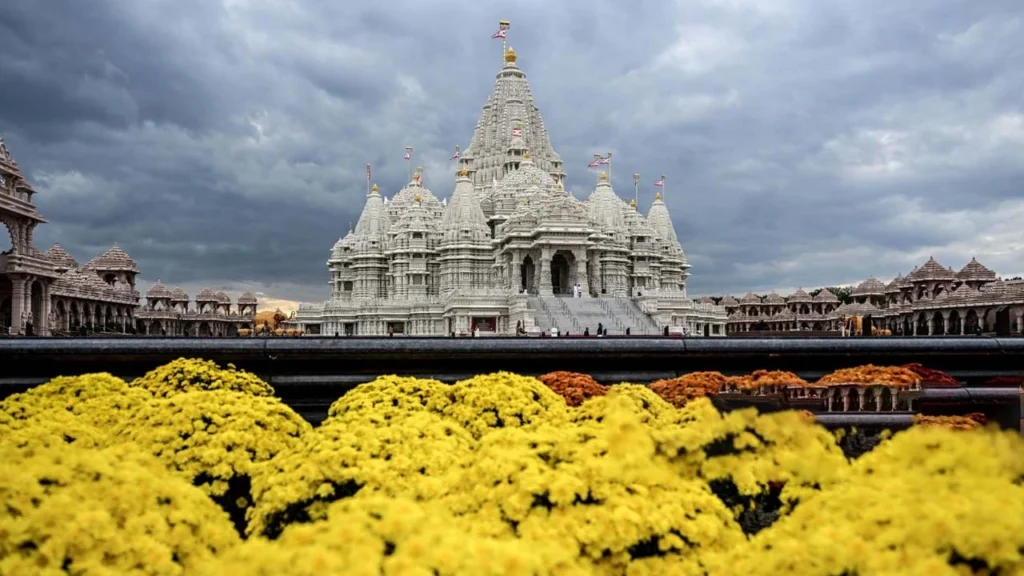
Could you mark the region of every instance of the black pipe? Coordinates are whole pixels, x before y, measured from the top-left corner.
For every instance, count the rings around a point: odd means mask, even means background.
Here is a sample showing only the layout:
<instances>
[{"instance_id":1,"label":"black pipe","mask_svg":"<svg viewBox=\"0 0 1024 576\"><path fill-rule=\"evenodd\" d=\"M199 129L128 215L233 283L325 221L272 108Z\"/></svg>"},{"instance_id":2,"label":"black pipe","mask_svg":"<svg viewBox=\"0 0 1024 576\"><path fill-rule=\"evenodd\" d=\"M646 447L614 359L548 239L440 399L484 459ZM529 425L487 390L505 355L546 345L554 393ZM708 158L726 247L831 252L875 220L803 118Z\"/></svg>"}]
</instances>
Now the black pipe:
<instances>
[{"instance_id":1,"label":"black pipe","mask_svg":"<svg viewBox=\"0 0 1024 576\"><path fill-rule=\"evenodd\" d=\"M823 426L830 428L874 428L897 429L910 427L913 423L914 414L843 413L826 413L815 415L816 421Z\"/></svg>"},{"instance_id":2,"label":"black pipe","mask_svg":"<svg viewBox=\"0 0 1024 576\"><path fill-rule=\"evenodd\" d=\"M602 383L634 382L643 383L701 370L716 370L732 376L760 369L789 370L810 381L836 369L866 364L890 365L917 362L945 372L967 385L978 385L993 377L1024 375L1024 339L976 338L788 338L784 339L666 338L447 338L402 337L387 338L319 337L289 338L0 338L0 399L60 375L106 372L131 379L179 357L202 358L252 371L273 385L281 398L315 420L328 405L348 390L381 374L394 373L453 382L475 374L506 370L532 376L557 370L589 373ZM1022 401L1012 399L1015 389L997 389L990 393L973 388L969 391L928 389L919 403L925 412L964 411L966 404L987 403L986 414L1019 427Z\"/></svg>"}]
</instances>

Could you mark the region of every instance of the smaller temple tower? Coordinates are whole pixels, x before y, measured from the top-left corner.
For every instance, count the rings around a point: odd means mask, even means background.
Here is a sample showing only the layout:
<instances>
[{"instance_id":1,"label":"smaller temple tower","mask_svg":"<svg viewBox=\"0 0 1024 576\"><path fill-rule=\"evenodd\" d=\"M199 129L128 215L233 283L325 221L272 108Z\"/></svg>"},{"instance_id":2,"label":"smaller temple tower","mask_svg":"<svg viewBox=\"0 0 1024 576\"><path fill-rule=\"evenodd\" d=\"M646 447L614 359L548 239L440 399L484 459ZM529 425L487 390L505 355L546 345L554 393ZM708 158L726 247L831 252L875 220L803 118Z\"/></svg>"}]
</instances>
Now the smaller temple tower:
<instances>
[{"instance_id":1,"label":"smaller temple tower","mask_svg":"<svg viewBox=\"0 0 1024 576\"><path fill-rule=\"evenodd\" d=\"M458 173L454 193L446 210L440 226L441 236L439 245L440 261L440 277L439 290L442 295L461 287L470 290L474 288L492 288L492 266L494 262L490 242L490 230L479 203L476 199L474 189L466 168L462 168Z\"/></svg>"}]
</instances>

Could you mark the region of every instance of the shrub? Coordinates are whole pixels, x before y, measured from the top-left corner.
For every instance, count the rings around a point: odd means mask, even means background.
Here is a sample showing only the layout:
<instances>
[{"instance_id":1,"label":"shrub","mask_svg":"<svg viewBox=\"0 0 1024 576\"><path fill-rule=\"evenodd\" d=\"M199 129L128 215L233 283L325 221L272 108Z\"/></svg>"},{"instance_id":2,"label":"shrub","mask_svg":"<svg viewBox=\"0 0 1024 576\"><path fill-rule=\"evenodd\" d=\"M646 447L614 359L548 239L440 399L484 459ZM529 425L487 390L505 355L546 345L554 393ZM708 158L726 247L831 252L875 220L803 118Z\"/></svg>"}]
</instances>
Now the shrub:
<instances>
[{"instance_id":1,"label":"shrub","mask_svg":"<svg viewBox=\"0 0 1024 576\"><path fill-rule=\"evenodd\" d=\"M537 379L504 372L482 375L458 382L449 388L450 404L443 409L442 413L462 426L477 438L494 429L527 426L533 424L552 422L565 422L569 416L565 401Z\"/></svg>"},{"instance_id":2,"label":"shrub","mask_svg":"<svg viewBox=\"0 0 1024 576\"><path fill-rule=\"evenodd\" d=\"M230 363L224 368L220 368L215 362L199 359L189 359L181 358L161 366L134 380L131 384L149 391L157 397L167 397L186 392L221 390L238 392L259 396L274 396L274 391L272 387L253 374L238 369Z\"/></svg>"},{"instance_id":3,"label":"shrub","mask_svg":"<svg viewBox=\"0 0 1024 576\"><path fill-rule=\"evenodd\" d=\"M451 404L448 385L438 380L403 377L391 375L379 377L370 382L362 384L342 396L330 406L326 423L337 421L346 421L370 416L387 421L423 411L440 412Z\"/></svg>"},{"instance_id":4,"label":"shrub","mask_svg":"<svg viewBox=\"0 0 1024 576\"><path fill-rule=\"evenodd\" d=\"M471 435L455 423L429 412L418 412L398 420L374 419L368 416L348 422L337 422L323 426L305 437L303 443L280 453L264 465L257 467L253 477L254 507L250 514L248 533L277 537L286 525L324 519L328 504L363 491L419 499L433 498L446 487L444 474L470 460L475 442Z\"/></svg>"},{"instance_id":5,"label":"shrub","mask_svg":"<svg viewBox=\"0 0 1024 576\"><path fill-rule=\"evenodd\" d=\"M791 514L752 539L750 543L713 560L713 574L766 574L798 573L810 575L859 574L1014 574L1024 570L1024 440L1016 433L991 430L963 432L916 427L896 435L853 464L851 477L804 503Z\"/></svg>"},{"instance_id":6,"label":"shrub","mask_svg":"<svg viewBox=\"0 0 1024 576\"><path fill-rule=\"evenodd\" d=\"M563 398L568 406L578 407L586 400L593 397L602 396L606 393L607 389L596 381L590 375L563 371L556 371L539 376L538 379Z\"/></svg>"},{"instance_id":7,"label":"shrub","mask_svg":"<svg viewBox=\"0 0 1024 576\"><path fill-rule=\"evenodd\" d=\"M109 431L92 426L84 419L62 410L55 410L48 413L43 413L34 418L14 420L0 412L0 437L7 446L21 448L45 448L65 444L89 448L99 448L111 445L112 441Z\"/></svg>"},{"instance_id":8,"label":"shrub","mask_svg":"<svg viewBox=\"0 0 1024 576\"><path fill-rule=\"evenodd\" d=\"M681 408L692 400L719 393L719 391L728 386L729 379L718 372L694 372L672 379L658 380L650 384L650 389L676 408Z\"/></svg>"},{"instance_id":9,"label":"shrub","mask_svg":"<svg viewBox=\"0 0 1024 576\"><path fill-rule=\"evenodd\" d=\"M792 411L760 414L753 408L724 413L717 412L708 399L698 399L679 411L678 425L664 427L654 433L659 449L683 476L702 478L734 513L746 532L754 533L771 524L778 516L821 489L841 480L848 464L833 436L802 413Z\"/></svg>"},{"instance_id":10,"label":"shrub","mask_svg":"<svg viewBox=\"0 0 1024 576\"><path fill-rule=\"evenodd\" d=\"M281 451L300 446L302 435L311 430L311 426L279 399L223 390L182 393L155 399L132 415L114 433L123 439L129 440L158 457L171 469L177 471L205 491L230 514L240 532L244 531L246 513L253 500L250 483L253 464L270 459Z\"/></svg>"},{"instance_id":11,"label":"shrub","mask_svg":"<svg viewBox=\"0 0 1024 576\"><path fill-rule=\"evenodd\" d=\"M596 397L586 400L578 409L571 411L571 417L574 422L601 421L609 414L623 409L628 410L638 417L644 425L657 426L675 421L677 413L673 406L669 404L646 386L637 384L621 383L609 387L605 396Z\"/></svg>"},{"instance_id":12,"label":"shrub","mask_svg":"<svg viewBox=\"0 0 1024 576\"><path fill-rule=\"evenodd\" d=\"M95 373L78 376L60 376L22 393L12 395L0 402L0 414L8 415L7 425L14 427L21 426L15 420L27 421L39 415L62 411L85 418L88 423L102 427L115 423L128 411L135 409L151 399L151 395L146 391L132 388L124 381L107 373Z\"/></svg>"},{"instance_id":13,"label":"shrub","mask_svg":"<svg viewBox=\"0 0 1024 576\"><path fill-rule=\"evenodd\" d=\"M501 576L515 574L543 576L580 575L589 573L567 553L540 542L486 537L466 531L444 509L432 504L421 504L401 498L359 497L335 503L328 509L328 520L288 527L277 541L255 538L230 551L220 560L209 564L203 575L242 574L249 576L277 576L283 574L294 576L401 576L409 574L432 574L442 576Z\"/></svg>"},{"instance_id":14,"label":"shrub","mask_svg":"<svg viewBox=\"0 0 1024 576\"><path fill-rule=\"evenodd\" d=\"M681 573L698 568L704 550L727 549L744 539L727 508L699 481L678 475L668 463L656 456L654 439L622 399L619 408L609 411L604 421L556 426L543 425L528 429L498 429L484 437L470 465L455 473L443 500L455 514L465 517L475 532L492 537L516 537L552 543L559 549L570 550L605 573L622 573L626 570L665 570L669 573Z\"/></svg>"},{"instance_id":15,"label":"shrub","mask_svg":"<svg viewBox=\"0 0 1024 576\"><path fill-rule=\"evenodd\" d=\"M207 499L202 492L168 473L151 457L126 446L96 450L77 448L58 443L48 447L15 447L5 443L0 448L0 574L128 574L153 575L180 574L210 561L217 553L240 543L225 513Z\"/></svg>"}]
</instances>

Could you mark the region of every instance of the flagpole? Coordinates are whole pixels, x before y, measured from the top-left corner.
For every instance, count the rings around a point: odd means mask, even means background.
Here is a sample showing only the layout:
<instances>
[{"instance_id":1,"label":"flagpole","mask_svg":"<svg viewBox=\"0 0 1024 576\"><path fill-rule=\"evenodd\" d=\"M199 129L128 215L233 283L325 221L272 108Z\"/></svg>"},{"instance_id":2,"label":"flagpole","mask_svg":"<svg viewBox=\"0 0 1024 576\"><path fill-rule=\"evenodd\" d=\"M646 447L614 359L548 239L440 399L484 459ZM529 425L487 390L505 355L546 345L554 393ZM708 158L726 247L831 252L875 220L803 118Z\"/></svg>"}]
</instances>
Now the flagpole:
<instances>
[{"instance_id":1,"label":"flagpole","mask_svg":"<svg viewBox=\"0 0 1024 576\"><path fill-rule=\"evenodd\" d=\"M665 175L661 175L662 185L661 189L662 187L661 193L663 201L664 200L666 196L666 183L665 179L666 177Z\"/></svg>"},{"instance_id":2,"label":"flagpole","mask_svg":"<svg viewBox=\"0 0 1024 576\"><path fill-rule=\"evenodd\" d=\"M371 168L371 165L367 163L366 168L367 173L366 184L366 191L368 197L370 194Z\"/></svg>"},{"instance_id":3,"label":"flagpole","mask_svg":"<svg viewBox=\"0 0 1024 576\"><path fill-rule=\"evenodd\" d=\"M502 62L504 66L504 57L507 50L507 31L510 27L510 22L503 20L499 22L499 30L506 32L501 36L502 42Z\"/></svg>"},{"instance_id":4,"label":"flagpole","mask_svg":"<svg viewBox=\"0 0 1024 576\"><path fill-rule=\"evenodd\" d=\"M600 173L601 171L599 161L601 160L601 156L599 153L595 153L594 156L594 162L596 166L598 169L598 174L596 175L596 179L599 184L600 181Z\"/></svg>"},{"instance_id":5,"label":"flagpole","mask_svg":"<svg viewBox=\"0 0 1024 576\"><path fill-rule=\"evenodd\" d=\"M609 151L607 154L608 164L608 179L610 186L612 182L612 152Z\"/></svg>"},{"instance_id":6,"label":"flagpole","mask_svg":"<svg viewBox=\"0 0 1024 576\"><path fill-rule=\"evenodd\" d=\"M406 154L406 158L405 158L407 165L407 182L410 182L412 178L412 172L411 157L413 148L408 146L405 148Z\"/></svg>"},{"instance_id":7,"label":"flagpole","mask_svg":"<svg viewBox=\"0 0 1024 576\"><path fill-rule=\"evenodd\" d=\"M633 173L634 183L634 200L638 205L638 186L640 175L639 173Z\"/></svg>"}]
</instances>

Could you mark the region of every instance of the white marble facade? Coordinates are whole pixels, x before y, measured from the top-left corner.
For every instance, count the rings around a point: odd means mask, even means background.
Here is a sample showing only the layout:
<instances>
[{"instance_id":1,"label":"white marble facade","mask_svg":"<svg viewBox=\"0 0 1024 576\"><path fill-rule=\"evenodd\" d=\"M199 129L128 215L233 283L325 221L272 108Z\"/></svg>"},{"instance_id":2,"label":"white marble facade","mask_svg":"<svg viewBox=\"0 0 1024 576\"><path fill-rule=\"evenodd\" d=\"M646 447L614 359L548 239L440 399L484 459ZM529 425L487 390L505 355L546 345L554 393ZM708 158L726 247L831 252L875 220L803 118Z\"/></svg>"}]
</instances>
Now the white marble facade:
<instances>
[{"instance_id":1,"label":"white marble facade","mask_svg":"<svg viewBox=\"0 0 1024 576\"><path fill-rule=\"evenodd\" d=\"M387 199L375 184L370 190L357 225L333 246L328 263L331 293L325 303L301 305L293 323L308 333L348 335L384 335L390 333L417 335L536 333L554 326L562 332L596 331L598 321L611 333L633 327L631 333L660 334L668 327L673 332L725 336L725 308L692 301L685 292L690 266L676 236L669 212L659 194L646 215L615 194L605 173L587 200L577 200L564 189L563 161L554 150L514 50L510 48L467 148L460 154L455 190L448 201L440 201L424 184L420 168L406 186Z\"/></svg>"}]
</instances>

